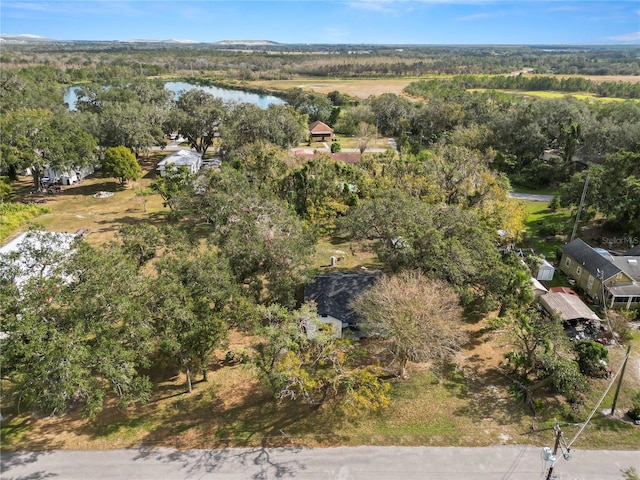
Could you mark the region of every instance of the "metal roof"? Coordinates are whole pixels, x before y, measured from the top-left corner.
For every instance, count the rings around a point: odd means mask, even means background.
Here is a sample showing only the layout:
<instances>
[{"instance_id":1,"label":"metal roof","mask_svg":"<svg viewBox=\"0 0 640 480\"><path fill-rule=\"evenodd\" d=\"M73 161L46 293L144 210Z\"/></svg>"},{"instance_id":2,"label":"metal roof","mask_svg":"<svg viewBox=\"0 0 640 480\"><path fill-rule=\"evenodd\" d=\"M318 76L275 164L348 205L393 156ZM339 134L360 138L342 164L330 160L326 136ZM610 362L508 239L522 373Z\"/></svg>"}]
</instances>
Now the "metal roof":
<instances>
[{"instance_id":1,"label":"metal roof","mask_svg":"<svg viewBox=\"0 0 640 480\"><path fill-rule=\"evenodd\" d=\"M599 321L600 319L579 297L570 294L557 292L559 293L549 293L541 296L539 300L546 311L553 315L558 315L562 321L579 320L579 319L590 320L595 320Z\"/></svg>"},{"instance_id":2,"label":"metal roof","mask_svg":"<svg viewBox=\"0 0 640 480\"><path fill-rule=\"evenodd\" d=\"M315 121L309 125L309 131L313 134L321 135L322 134L331 134L333 133L333 129L324 123L320 121Z\"/></svg>"},{"instance_id":3,"label":"metal roof","mask_svg":"<svg viewBox=\"0 0 640 480\"><path fill-rule=\"evenodd\" d=\"M199 153L184 149L181 149L169 155L159 162L157 166L157 170L164 170L167 164L173 164L177 166L187 166L198 165L201 160L201 156Z\"/></svg>"}]
</instances>

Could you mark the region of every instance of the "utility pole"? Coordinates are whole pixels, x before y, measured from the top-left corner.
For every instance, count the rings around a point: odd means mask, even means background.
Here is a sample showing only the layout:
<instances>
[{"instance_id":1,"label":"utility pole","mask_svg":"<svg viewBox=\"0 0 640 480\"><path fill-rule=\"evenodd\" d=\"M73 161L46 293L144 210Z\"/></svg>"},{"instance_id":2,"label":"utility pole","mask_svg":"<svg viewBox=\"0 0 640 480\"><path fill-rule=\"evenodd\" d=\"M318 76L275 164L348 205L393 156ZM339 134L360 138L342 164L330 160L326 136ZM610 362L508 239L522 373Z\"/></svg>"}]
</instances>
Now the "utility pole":
<instances>
[{"instance_id":1,"label":"utility pole","mask_svg":"<svg viewBox=\"0 0 640 480\"><path fill-rule=\"evenodd\" d=\"M576 217L570 241L574 240L576 235L579 221L586 195L589 181L589 174L587 174L585 181L581 198Z\"/></svg>"},{"instance_id":2,"label":"utility pole","mask_svg":"<svg viewBox=\"0 0 640 480\"><path fill-rule=\"evenodd\" d=\"M619 393L621 388L622 380L628 360L630 356L630 352L631 346L628 346L624 362L620 371L620 375L614 396L611 411L611 415L614 415L617 401Z\"/></svg>"},{"instance_id":3,"label":"utility pole","mask_svg":"<svg viewBox=\"0 0 640 480\"><path fill-rule=\"evenodd\" d=\"M545 455L545 459L550 465L547 476L546 475L546 480L551 480L555 463L557 459L557 453L560 443L560 439L562 433L557 423L555 424L554 429L556 435L554 448L552 452L550 452L550 449L543 450L543 455Z\"/></svg>"},{"instance_id":4,"label":"utility pole","mask_svg":"<svg viewBox=\"0 0 640 480\"><path fill-rule=\"evenodd\" d=\"M553 470L558 457L557 458L558 451L561 447L561 441L563 446L563 457L566 461L570 458L570 449L564 440L563 433L557 421L554 426L555 436L555 444L553 450L548 447L543 448L542 456L544 461L549 465L549 469L547 473L546 480L551 480L553 477Z\"/></svg>"}]
</instances>

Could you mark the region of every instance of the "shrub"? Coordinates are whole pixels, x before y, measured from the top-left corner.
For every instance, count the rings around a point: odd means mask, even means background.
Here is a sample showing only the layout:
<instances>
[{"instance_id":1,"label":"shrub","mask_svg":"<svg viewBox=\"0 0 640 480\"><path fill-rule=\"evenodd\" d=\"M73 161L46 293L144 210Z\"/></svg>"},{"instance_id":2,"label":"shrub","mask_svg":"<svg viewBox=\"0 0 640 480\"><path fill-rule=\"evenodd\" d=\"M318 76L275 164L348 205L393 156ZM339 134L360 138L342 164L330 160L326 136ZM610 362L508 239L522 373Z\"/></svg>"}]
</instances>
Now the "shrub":
<instances>
[{"instance_id":1,"label":"shrub","mask_svg":"<svg viewBox=\"0 0 640 480\"><path fill-rule=\"evenodd\" d=\"M592 340L578 341L574 346L574 349L578 356L578 363L581 373L590 376L597 376L601 374L608 360L608 351L605 346Z\"/></svg>"},{"instance_id":2,"label":"shrub","mask_svg":"<svg viewBox=\"0 0 640 480\"><path fill-rule=\"evenodd\" d=\"M640 418L640 390L638 390L634 395L632 398L632 407L629 412L637 418Z\"/></svg>"},{"instance_id":3,"label":"shrub","mask_svg":"<svg viewBox=\"0 0 640 480\"><path fill-rule=\"evenodd\" d=\"M26 204L7 202L0 203L0 241L7 237L11 232L19 227L22 222L25 222L44 213L48 213L51 209L39 205L31 204Z\"/></svg>"}]
</instances>

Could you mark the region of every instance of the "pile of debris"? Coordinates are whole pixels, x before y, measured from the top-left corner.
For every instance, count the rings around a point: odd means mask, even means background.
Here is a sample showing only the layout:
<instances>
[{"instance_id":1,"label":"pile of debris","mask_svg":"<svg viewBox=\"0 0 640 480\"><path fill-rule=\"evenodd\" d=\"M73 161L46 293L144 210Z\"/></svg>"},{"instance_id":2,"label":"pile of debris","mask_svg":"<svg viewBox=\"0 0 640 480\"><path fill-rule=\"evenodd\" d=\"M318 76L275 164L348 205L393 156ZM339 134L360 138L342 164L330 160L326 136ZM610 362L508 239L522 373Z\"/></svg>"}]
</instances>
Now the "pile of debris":
<instances>
[{"instance_id":1,"label":"pile of debris","mask_svg":"<svg viewBox=\"0 0 640 480\"><path fill-rule=\"evenodd\" d=\"M95 198L106 198L111 197L115 194L113 192L101 191L97 192L92 196Z\"/></svg>"}]
</instances>

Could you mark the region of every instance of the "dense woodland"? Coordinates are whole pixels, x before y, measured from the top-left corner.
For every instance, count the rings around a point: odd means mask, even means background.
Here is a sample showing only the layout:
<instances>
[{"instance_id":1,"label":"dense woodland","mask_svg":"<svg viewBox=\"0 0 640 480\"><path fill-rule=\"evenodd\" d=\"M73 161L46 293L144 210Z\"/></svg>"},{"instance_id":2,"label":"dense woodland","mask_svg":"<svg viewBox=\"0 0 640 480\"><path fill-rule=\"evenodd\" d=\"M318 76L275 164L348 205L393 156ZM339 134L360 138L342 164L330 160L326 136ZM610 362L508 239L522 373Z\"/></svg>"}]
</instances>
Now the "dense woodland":
<instances>
[{"instance_id":1,"label":"dense woodland","mask_svg":"<svg viewBox=\"0 0 640 480\"><path fill-rule=\"evenodd\" d=\"M432 74L507 74L527 68L532 69L532 73L548 75L639 75L640 71L637 46L453 46L309 45L224 46L208 44L183 45L110 42L77 42L31 45L3 45L2 64L20 66L39 64L65 67L73 82L84 80L109 81L109 73L132 71L145 76L205 71L209 75L219 74L226 78L233 77L248 80L253 78L282 79L300 75L324 77L417 76ZM92 67L94 74L82 67Z\"/></svg>"},{"instance_id":2,"label":"dense woodland","mask_svg":"<svg viewBox=\"0 0 640 480\"><path fill-rule=\"evenodd\" d=\"M575 49L547 51L534 48L426 48L380 49L355 57L343 52L316 55L286 46L248 53L196 46L187 48L76 44L15 47L4 50L0 78L0 169L8 186L28 167L37 190L45 166L67 167L101 163L105 174L125 183L140 177L138 158L176 131L203 156L220 155L224 166L196 177L178 168L152 183L168 209L161 223L123 227L115 242L100 248L81 242L74 246L73 262L61 261L54 239L43 236L38 249L28 252L37 273L22 283L12 255L0 259L0 315L3 320L2 377L16 402L47 414L59 414L79 404L90 417L113 395L124 405L147 400L153 387L148 371L169 363L185 372L190 392L193 376L205 376L212 350L225 347L229 330L236 329L256 338L248 358L265 387L280 401L298 401L317 409L330 403L352 416L386 407L391 401L389 376L407 377L407 362L426 362L444 370L464 341L462 322L470 315L495 311L513 333L513 348L504 371L530 407L534 397L558 392L570 403L581 403L602 350L571 345L555 320L543 321L533 308L529 274L515 257L499 253L499 242L517 242L526 217L521 205L507 195L512 183L530 187L562 187L561 203L577 205L586 172L596 187L585 211L601 217L614 230L631 235L640 234L640 105L635 87L595 85L585 81L523 80L519 77L458 76L412 82L404 97L386 93L361 100L334 92L326 96L294 88L279 93L288 103L263 109L247 104L227 104L198 89L174 99L152 75L196 69L232 78L244 70L249 75L420 75L430 73L504 73L528 67L543 73L638 74L637 49ZM318 319L313 305L300 303L300 290L314 275L310 259L319 238L350 238L355 247L374 251L385 278L353 305L368 322L367 334L389 353L381 358L349 336L338 338L321 328L312 340L305 333ZM306 140L308 121L321 120L365 146L376 134L397 138L398 151L364 155L358 164L337 163L328 156L306 161L288 151ZM511 95L494 89L583 91L623 97L620 101L585 101L570 96L550 99ZM62 87L82 81L77 110L69 111L63 102ZM5 203L12 199L11 188L1 189ZM548 158L541 155L551 148L558 153Z\"/></svg>"}]
</instances>

